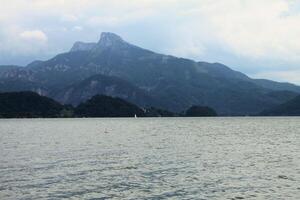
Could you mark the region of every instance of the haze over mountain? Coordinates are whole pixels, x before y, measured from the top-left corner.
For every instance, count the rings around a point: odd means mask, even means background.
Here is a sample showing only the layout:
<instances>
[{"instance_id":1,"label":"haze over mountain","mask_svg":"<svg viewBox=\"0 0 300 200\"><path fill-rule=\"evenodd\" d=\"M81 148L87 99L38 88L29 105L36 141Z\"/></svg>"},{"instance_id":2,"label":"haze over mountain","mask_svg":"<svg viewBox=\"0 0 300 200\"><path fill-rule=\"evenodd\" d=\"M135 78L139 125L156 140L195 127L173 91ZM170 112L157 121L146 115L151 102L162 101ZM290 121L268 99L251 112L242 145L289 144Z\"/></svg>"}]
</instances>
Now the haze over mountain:
<instances>
[{"instance_id":1,"label":"haze over mountain","mask_svg":"<svg viewBox=\"0 0 300 200\"><path fill-rule=\"evenodd\" d=\"M30 90L53 98L63 103L77 105L97 94L101 94L119 97L143 107L153 106L177 112L183 111L194 105L208 106L214 108L220 115L252 115L281 104L297 96L300 91L300 87L292 84L282 83L266 80L255 80L222 64L216 63L196 62L192 60L156 53L131 44L125 41L119 36L113 33L102 33L99 41L95 43L76 42L69 52L62 53L46 61L35 61L25 67L11 66L0 66L0 92Z\"/></svg>"}]
</instances>

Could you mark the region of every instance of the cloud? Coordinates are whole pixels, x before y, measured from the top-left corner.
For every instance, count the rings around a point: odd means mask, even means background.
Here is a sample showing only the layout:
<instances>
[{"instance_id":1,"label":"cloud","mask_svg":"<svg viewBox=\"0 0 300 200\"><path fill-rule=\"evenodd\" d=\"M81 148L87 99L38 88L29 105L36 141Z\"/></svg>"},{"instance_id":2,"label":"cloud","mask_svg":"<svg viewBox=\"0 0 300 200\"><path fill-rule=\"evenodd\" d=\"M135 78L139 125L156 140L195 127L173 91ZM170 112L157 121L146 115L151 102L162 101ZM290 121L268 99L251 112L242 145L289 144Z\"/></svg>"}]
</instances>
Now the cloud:
<instances>
[{"instance_id":1,"label":"cloud","mask_svg":"<svg viewBox=\"0 0 300 200\"><path fill-rule=\"evenodd\" d=\"M78 21L78 18L74 15L68 14L64 14L61 19L63 20L61 21L70 22L74 22Z\"/></svg>"},{"instance_id":2,"label":"cloud","mask_svg":"<svg viewBox=\"0 0 300 200\"><path fill-rule=\"evenodd\" d=\"M112 26L110 27L117 26L122 26L129 25L134 23L143 21L143 20L152 16L154 11L152 9L148 9L144 8L146 9L140 10L125 11L118 13L112 13L104 14L100 16L99 15L91 16L87 21L87 25L92 26L100 27L103 26Z\"/></svg>"},{"instance_id":3,"label":"cloud","mask_svg":"<svg viewBox=\"0 0 300 200\"><path fill-rule=\"evenodd\" d=\"M255 59L280 57L284 60L293 60L300 61L299 55L300 51L300 41L297 36L300 35L300 27L295 24L300 22L300 13L289 13L293 5L294 5L292 1L279 0L266 0L262 1L256 0L248 0L244 1L238 0L229 0L227 1L216 1L208 3L196 10L195 13L201 13L208 21L219 40L223 41L235 54Z\"/></svg>"},{"instance_id":4,"label":"cloud","mask_svg":"<svg viewBox=\"0 0 300 200\"><path fill-rule=\"evenodd\" d=\"M21 64L28 63L39 58L45 58L45 56L49 50L48 41L47 35L43 32L39 30L24 30L20 27L16 25L11 25L13 26L8 26L3 29L0 28L0 64ZM1 28L1 22L0 25Z\"/></svg>"},{"instance_id":5,"label":"cloud","mask_svg":"<svg viewBox=\"0 0 300 200\"><path fill-rule=\"evenodd\" d=\"M30 31L22 31L24 32L20 33L20 37L25 40L38 41L43 42L47 42L48 38L46 34L43 31L39 30L32 30Z\"/></svg>"},{"instance_id":6,"label":"cloud","mask_svg":"<svg viewBox=\"0 0 300 200\"><path fill-rule=\"evenodd\" d=\"M79 26L74 26L72 29L72 30L77 31L82 31L83 29L83 27Z\"/></svg>"},{"instance_id":7,"label":"cloud","mask_svg":"<svg viewBox=\"0 0 300 200\"><path fill-rule=\"evenodd\" d=\"M112 16L94 16L90 18L89 18L87 22L88 25L93 26L115 26L120 24L122 20L121 18Z\"/></svg>"}]
</instances>

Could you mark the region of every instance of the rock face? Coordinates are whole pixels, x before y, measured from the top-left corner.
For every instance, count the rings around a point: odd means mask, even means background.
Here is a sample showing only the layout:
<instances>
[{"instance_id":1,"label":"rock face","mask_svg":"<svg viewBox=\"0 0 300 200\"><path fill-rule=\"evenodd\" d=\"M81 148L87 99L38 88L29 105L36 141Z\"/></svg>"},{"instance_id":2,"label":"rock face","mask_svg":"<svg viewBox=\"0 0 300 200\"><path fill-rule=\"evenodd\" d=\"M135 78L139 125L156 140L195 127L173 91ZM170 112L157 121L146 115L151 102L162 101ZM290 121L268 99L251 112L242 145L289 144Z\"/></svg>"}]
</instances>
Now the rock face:
<instances>
[{"instance_id":1,"label":"rock face","mask_svg":"<svg viewBox=\"0 0 300 200\"><path fill-rule=\"evenodd\" d=\"M80 42L76 42L71 49L70 52L79 51L89 51L93 49L96 45L96 43L88 43Z\"/></svg>"},{"instance_id":2,"label":"rock face","mask_svg":"<svg viewBox=\"0 0 300 200\"><path fill-rule=\"evenodd\" d=\"M98 43L98 46L105 47L111 47L121 44L126 42L119 36L113 33L105 32L104 31L101 35L100 39Z\"/></svg>"},{"instance_id":3,"label":"rock face","mask_svg":"<svg viewBox=\"0 0 300 200\"><path fill-rule=\"evenodd\" d=\"M114 33L102 33L98 43L88 43L76 42L70 52L60 54L49 60L34 62L26 67L8 66L0 67L0 91L18 91L23 90L38 91L63 103L70 103L75 105L97 94L104 94L123 98L140 106L153 106L179 113L194 105L205 105L214 109L221 115L251 115L281 104L297 96L300 92L300 87L291 84L252 79L219 63L196 62L192 60L159 54L130 44ZM13 87L5 83L14 82Z\"/></svg>"}]
</instances>

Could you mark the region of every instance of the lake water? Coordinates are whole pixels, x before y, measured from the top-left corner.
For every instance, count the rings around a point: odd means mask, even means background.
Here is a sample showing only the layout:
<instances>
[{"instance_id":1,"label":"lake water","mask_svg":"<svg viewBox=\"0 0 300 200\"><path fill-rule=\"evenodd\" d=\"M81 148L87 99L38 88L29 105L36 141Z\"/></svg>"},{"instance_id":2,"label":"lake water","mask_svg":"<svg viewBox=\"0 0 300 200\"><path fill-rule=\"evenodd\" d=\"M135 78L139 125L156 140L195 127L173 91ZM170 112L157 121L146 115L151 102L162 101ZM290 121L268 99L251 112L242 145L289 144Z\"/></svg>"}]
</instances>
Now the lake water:
<instances>
[{"instance_id":1,"label":"lake water","mask_svg":"<svg viewBox=\"0 0 300 200\"><path fill-rule=\"evenodd\" d=\"M152 118L147 119L47 119L25 120L0 120L0 199L120 199L276 199L300 199L300 118Z\"/></svg>"}]
</instances>

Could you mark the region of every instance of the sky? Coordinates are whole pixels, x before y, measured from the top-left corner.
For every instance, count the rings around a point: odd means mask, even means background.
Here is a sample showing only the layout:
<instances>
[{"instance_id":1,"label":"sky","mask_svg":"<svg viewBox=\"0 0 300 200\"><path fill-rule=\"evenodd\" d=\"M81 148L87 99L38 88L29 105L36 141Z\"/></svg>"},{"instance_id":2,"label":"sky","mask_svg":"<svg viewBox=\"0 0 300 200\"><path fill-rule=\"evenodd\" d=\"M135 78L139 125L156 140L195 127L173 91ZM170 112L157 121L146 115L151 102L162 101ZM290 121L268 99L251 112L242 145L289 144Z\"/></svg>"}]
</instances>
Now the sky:
<instances>
[{"instance_id":1,"label":"sky","mask_svg":"<svg viewBox=\"0 0 300 200\"><path fill-rule=\"evenodd\" d=\"M76 41L94 42L99 40L101 32L113 32L121 36L124 40L147 49L166 54L193 59L197 61L217 62L225 64L235 70L241 71L254 78L265 78L279 81L296 83L300 85L300 0L294 0L147 0L1 0L0 9L0 65L8 64L25 65L34 60L46 60L60 53L68 51Z\"/></svg>"}]
</instances>

